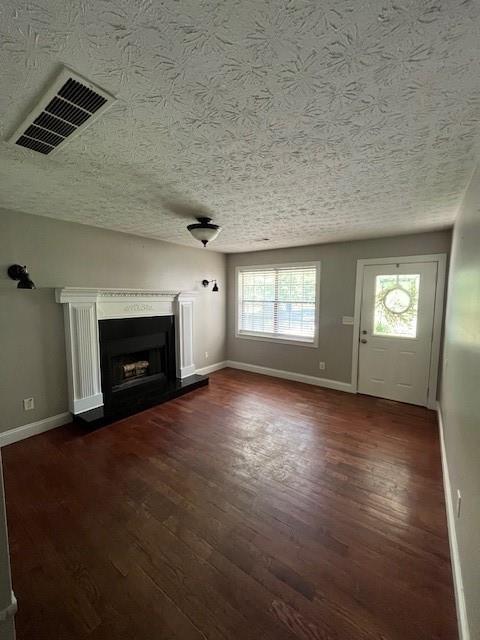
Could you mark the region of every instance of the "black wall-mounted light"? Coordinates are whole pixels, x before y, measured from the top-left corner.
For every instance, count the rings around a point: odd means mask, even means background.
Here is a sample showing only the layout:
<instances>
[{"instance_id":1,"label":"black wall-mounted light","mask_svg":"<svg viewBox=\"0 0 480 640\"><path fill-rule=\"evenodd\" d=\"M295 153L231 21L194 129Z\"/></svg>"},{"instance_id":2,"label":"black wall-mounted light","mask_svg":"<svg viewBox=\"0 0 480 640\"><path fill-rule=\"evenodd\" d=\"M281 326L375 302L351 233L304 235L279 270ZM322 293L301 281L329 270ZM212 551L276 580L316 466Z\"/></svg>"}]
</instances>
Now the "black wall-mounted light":
<instances>
[{"instance_id":1,"label":"black wall-mounted light","mask_svg":"<svg viewBox=\"0 0 480 640\"><path fill-rule=\"evenodd\" d=\"M213 288L212 286L212 291L214 292L218 292L219 290L216 280L210 280L204 279L203 281L202 279L202 284L204 287L208 287L209 284L213 282L214 284Z\"/></svg>"},{"instance_id":2,"label":"black wall-mounted light","mask_svg":"<svg viewBox=\"0 0 480 640\"><path fill-rule=\"evenodd\" d=\"M30 278L29 273L26 266L22 266L18 264L13 264L8 268L7 272L9 277L13 280L18 281L17 288L22 289L36 289L34 282Z\"/></svg>"}]
</instances>

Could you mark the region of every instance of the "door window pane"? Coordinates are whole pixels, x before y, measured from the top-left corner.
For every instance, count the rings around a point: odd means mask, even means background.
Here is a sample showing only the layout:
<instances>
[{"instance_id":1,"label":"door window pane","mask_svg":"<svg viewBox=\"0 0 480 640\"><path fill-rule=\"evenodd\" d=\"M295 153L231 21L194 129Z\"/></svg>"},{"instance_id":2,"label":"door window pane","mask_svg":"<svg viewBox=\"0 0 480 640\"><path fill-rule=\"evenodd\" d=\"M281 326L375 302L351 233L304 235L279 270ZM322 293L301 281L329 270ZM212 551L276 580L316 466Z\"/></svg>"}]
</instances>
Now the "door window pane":
<instances>
[{"instance_id":1,"label":"door window pane","mask_svg":"<svg viewBox=\"0 0 480 640\"><path fill-rule=\"evenodd\" d=\"M410 274L392 275L376 275L375 296L374 335L396 337L416 338L417 333L418 301L420 281L420 274Z\"/></svg>"}]
</instances>

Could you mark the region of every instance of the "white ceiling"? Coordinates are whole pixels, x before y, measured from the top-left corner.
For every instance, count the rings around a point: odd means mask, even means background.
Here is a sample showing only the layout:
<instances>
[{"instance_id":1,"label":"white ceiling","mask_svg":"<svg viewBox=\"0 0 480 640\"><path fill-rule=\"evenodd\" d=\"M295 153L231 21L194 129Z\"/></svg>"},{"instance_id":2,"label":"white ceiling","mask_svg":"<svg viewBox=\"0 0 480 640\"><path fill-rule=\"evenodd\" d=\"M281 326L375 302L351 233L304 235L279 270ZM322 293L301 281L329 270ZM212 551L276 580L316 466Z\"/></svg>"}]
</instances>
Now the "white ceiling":
<instances>
[{"instance_id":1,"label":"white ceiling","mask_svg":"<svg viewBox=\"0 0 480 640\"><path fill-rule=\"evenodd\" d=\"M51 157L0 142L0 206L195 246L185 228L196 212L208 212L225 229L210 248L227 252L268 248L436 229L451 225L473 165L473 144L480 117L480 7L476 0L170 0L156 1L3 0L0 11L0 137L4 140L14 130L63 62L117 96L119 100L104 116Z\"/></svg>"}]
</instances>

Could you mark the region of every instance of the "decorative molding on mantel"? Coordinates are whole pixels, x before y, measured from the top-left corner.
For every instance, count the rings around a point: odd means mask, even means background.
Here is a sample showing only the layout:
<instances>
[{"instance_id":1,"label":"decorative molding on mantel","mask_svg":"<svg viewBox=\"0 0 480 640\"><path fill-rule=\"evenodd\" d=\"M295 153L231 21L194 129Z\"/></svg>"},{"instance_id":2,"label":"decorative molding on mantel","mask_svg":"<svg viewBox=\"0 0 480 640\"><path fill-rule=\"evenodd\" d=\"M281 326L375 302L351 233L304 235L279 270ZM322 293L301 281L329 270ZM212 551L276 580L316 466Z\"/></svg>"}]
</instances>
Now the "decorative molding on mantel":
<instances>
[{"instance_id":1,"label":"decorative molding on mantel","mask_svg":"<svg viewBox=\"0 0 480 640\"><path fill-rule=\"evenodd\" d=\"M173 300L180 295L183 296L196 296L197 292L193 291L189 292L152 290L148 289L99 288L65 287L56 289L56 301L59 303L65 303L79 301L94 301L100 298L154 298L169 299Z\"/></svg>"},{"instance_id":2,"label":"decorative molding on mantel","mask_svg":"<svg viewBox=\"0 0 480 640\"><path fill-rule=\"evenodd\" d=\"M100 351L98 332L98 321L102 320L134 317L175 316L176 338L177 377L184 378L195 373L195 366L193 358L193 314L196 292L165 291L141 289L92 288L67 287L56 290L56 301L64 305L68 380L69 385L70 411L77 414L103 405L103 396L101 386Z\"/></svg>"}]
</instances>

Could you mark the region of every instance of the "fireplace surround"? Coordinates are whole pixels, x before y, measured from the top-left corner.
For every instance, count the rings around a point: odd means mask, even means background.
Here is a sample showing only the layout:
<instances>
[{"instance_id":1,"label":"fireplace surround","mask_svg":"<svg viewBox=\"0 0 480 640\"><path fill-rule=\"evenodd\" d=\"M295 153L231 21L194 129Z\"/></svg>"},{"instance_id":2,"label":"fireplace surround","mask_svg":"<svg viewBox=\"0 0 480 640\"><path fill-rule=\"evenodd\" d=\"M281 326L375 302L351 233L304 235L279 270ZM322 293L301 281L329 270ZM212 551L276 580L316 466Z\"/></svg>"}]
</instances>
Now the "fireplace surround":
<instances>
[{"instance_id":1,"label":"fireplace surround","mask_svg":"<svg viewBox=\"0 0 480 640\"><path fill-rule=\"evenodd\" d=\"M141 410L208 382L208 377L195 375L193 342L194 336L194 310L195 292L183 292L125 289L94 289L68 287L56 290L56 301L64 305L64 310L69 398L69 408L73 415L88 421L111 419Z\"/></svg>"}]
</instances>

